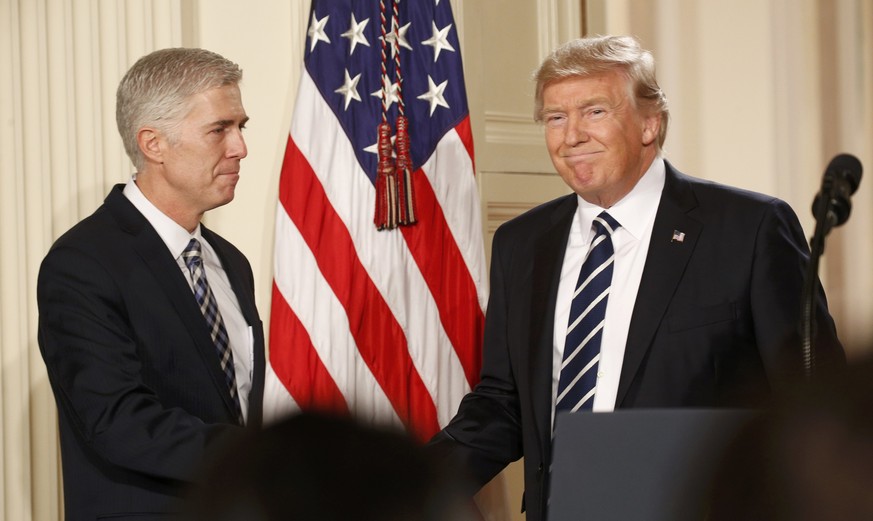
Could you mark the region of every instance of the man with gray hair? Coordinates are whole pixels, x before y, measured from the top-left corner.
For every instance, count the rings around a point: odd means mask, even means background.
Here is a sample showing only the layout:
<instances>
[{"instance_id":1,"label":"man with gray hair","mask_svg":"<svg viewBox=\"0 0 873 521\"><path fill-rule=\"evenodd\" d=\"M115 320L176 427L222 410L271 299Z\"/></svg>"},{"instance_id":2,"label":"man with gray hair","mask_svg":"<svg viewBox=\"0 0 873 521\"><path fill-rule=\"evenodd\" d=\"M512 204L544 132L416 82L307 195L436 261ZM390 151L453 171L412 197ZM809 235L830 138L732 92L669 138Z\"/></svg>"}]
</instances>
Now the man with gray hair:
<instances>
[{"instance_id":1,"label":"man with gray hair","mask_svg":"<svg viewBox=\"0 0 873 521\"><path fill-rule=\"evenodd\" d=\"M144 520L162 518L179 508L177 501L210 447L250 426L260 426L265 364L263 330L254 301L254 278L249 263L237 248L199 223L205 212L233 200L242 160L248 154L242 132L248 119L240 97L241 68L219 55L205 50L180 48L156 51L138 60L122 79L117 91L117 126L136 173L129 182L115 186L100 207L57 240L42 262L38 279L39 344L58 406L67 520L104 518Z\"/></svg>"},{"instance_id":2,"label":"man with gray hair","mask_svg":"<svg viewBox=\"0 0 873 521\"><path fill-rule=\"evenodd\" d=\"M524 456L525 504L529 521L546 519L554 419L559 411L611 411L618 408L745 407L758 405L802 375L802 354L795 337L800 319L800 300L809 251L800 223L791 208L779 199L685 176L661 156L669 118L666 98L656 81L653 56L630 37L599 37L574 40L553 51L536 71L536 120L544 124L546 145L556 170L574 194L550 201L501 226L494 236L491 265L491 292L486 319L481 382L464 399L455 418L432 442L434 448L463 460L481 486L508 464ZM816 297L819 369L838 367L846 363L820 285Z\"/></svg>"}]
</instances>

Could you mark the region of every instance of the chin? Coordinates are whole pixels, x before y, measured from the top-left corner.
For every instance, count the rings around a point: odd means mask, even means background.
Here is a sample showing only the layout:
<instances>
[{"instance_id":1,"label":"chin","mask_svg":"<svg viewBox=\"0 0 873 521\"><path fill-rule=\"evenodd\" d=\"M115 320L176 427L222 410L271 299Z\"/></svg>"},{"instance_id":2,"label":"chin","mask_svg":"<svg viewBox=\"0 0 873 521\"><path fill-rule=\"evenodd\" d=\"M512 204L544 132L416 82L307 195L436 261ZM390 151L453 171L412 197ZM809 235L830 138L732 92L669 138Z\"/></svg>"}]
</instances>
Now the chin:
<instances>
[{"instance_id":1,"label":"chin","mask_svg":"<svg viewBox=\"0 0 873 521\"><path fill-rule=\"evenodd\" d=\"M216 198L216 200L212 208L217 208L226 205L234 200L235 193L232 189L228 191L223 193L222 193L221 197Z\"/></svg>"},{"instance_id":2,"label":"chin","mask_svg":"<svg viewBox=\"0 0 873 521\"><path fill-rule=\"evenodd\" d=\"M571 171L564 178L566 183L577 192L581 190L590 189L595 182L596 179L594 174L590 172L581 173L576 171Z\"/></svg>"}]
</instances>

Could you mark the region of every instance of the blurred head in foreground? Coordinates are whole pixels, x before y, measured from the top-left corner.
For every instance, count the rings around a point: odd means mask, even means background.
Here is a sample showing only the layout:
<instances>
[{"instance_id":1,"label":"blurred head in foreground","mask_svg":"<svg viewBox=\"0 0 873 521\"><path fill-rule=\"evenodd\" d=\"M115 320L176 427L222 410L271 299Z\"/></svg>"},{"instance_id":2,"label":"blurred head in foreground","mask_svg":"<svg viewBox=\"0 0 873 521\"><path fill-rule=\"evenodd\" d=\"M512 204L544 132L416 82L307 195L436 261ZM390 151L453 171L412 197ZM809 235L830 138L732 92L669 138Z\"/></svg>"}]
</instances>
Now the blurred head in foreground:
<instances>
[{"instance_id":1,"label":"blurred head in foreground","mask_svg":"<svg viewBox=\"0 0 873 521\"><path fill-rule=\"evenodd\" d=\"M258 432L253 432L223 452L220 457L206 466L203 486L195 490L189 504L191 521L316 521L353 520L364 521L405 521L472 520L472 503L464 491L467 487L438 460L402 432L363 426L350 419L307 414L294 416Z\"/></svg>"},{"instance_id":2,"label":"blurred head in foreground","mask_svg":"<svg viewBox=\"0 0 873 521\"><path fill-rule=\"evenodd\" d=\"M743 430L728 451L715 483L709 521L745 520L790 521L816 521L873 519L873 392L873 364L868 362L852 367L838 379L831 379L803 390L789 400L764 413Z\"/></svg>"}]
</instances>

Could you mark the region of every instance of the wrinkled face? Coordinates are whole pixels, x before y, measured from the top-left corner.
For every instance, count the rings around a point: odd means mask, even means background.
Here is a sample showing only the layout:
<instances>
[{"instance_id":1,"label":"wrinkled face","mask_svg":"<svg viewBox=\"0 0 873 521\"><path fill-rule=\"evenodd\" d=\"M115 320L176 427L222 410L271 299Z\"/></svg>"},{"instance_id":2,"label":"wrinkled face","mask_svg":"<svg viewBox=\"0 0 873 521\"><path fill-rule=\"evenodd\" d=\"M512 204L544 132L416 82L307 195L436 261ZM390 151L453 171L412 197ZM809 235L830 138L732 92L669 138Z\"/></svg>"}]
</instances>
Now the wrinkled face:
<instances>
[{"instance_id":1,"label":"wrinkled face","mask_svg":"<svg viewBox=\"0 0 873 521\"><path fill-rule=\"evenodd\" d=\"M549 83L544 87L542 119L545 125L546 144L555 168L567 185L587 201L605 208L610 207L630 191L645 172L657 153L655 140L658 134L659 116L645 114L637 108L631 93L628 79L618 70L588 76L567 78Z\"/></svg>"},{"instance_id":2,"label":"wrinkled face","mask_svg":"<svg viewBox=\"0 0 873 521\"><path fill-rule=\"evenodd\" d=\"M176 208L201 214L231 201L239 178L240 162L248 154L242 131L248 118L243 107L238 85L228 85L207 90L189 97L189 112L177 125L168 140L163 159L162 177L165 193Z\"/></svg>"}]
</instances>

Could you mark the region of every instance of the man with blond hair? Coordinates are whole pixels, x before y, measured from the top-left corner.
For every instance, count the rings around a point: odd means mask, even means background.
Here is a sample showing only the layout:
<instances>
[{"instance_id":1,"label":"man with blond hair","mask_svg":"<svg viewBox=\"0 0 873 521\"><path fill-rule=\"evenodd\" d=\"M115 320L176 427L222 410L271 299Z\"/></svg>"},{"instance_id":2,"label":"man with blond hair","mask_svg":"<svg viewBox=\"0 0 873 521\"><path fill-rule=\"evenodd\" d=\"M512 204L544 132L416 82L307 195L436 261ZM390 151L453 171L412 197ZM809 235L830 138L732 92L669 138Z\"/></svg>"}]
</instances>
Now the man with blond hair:
<instances>
[{"instance_id":1,"label":"man with blond hair","mask_svg":"<svg viewBox=\"0 0 873 521\"><path fill-rule=\"evenodd\" d=\"M241 68L219 55L202 49L160 49L138 60L122 79L117 92L117 126L136 173L130 181L113 187L102 206L58 239L43 260L38 279L39 343L58 406L67 520L106 518L144 520L163 518L179 508L177 501L210 447L250 426L260 425L265 362L262 326L255 306L253 275L248 261L233 245L199 223L205 212L233 200L242 160L248 154L242 132L247 119L240 95Z\"/></svg>"},{"instance_id":2,"label":"man with blond hair","mask_svg":"<svg viewBox=\"0 0 873 521\"><path fill-rule=\"evenodd\" d=\"M554 419L557 412L610 411L618 408L755 406L801 375L801 348L792 339L797 329L808 248L796 215L786 203L775 198L692 178L679 172L661 156L668 123L667 99L656 82L653 56L630 37L598 37L573 40L549 54L536 73L536 119L545 126L545 139L554 167L574 194L550 201L501 226L494 235L491 270L491 294L486 317L481 383L462 401L457 416L433 441L434 447L464 460L480 485L486 483L507 464L524 456L525 504L529 521L546 519ZM845 360L820 286L816 298L819 367L839 367Z\"/></svg>"}]
</instances>

